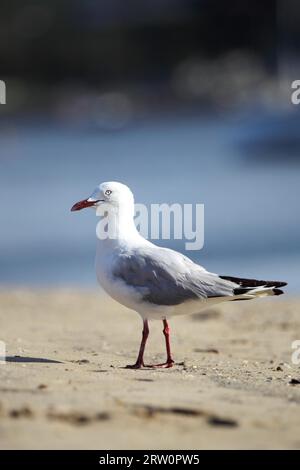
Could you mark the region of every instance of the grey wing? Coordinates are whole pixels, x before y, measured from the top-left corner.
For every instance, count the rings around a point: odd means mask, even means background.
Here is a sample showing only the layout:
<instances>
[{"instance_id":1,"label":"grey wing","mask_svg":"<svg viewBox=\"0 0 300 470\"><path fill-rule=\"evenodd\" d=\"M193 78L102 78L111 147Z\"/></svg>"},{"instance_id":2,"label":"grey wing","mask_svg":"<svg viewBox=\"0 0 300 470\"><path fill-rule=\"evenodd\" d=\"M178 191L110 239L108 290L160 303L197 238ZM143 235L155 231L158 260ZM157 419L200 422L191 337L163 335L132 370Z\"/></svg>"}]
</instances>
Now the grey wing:
<instances>
[{"instance_id":1,"label":"grey wing","mask_svg":"<svg viewBox=\"0 0 300 470\"><path fill-rule=\"evenodd\" d=\"M177 305L182 303L187 300L197 299L203 299L211 297L229 296L233 296L233 290L236 284L222 279L215 274L206 271L186 257L172 250L161 248L144 247L129 253L125 253L119 256L113 270L114 277L122 280L128 285L135 288L140 295L142 300L158 305Z\"/></svg>"}]
</instances>

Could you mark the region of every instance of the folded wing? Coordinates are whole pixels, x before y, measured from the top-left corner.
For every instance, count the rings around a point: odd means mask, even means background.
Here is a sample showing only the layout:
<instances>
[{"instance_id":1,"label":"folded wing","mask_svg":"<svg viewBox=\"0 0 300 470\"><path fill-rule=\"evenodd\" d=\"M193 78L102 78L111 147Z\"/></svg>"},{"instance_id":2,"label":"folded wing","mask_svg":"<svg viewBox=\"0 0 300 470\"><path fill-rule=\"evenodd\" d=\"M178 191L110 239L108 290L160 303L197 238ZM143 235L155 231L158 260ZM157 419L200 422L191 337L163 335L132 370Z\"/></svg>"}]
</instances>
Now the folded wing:
<instances>
[{"instance_id":1,"label":"folded wing","mask_svg":"<svg viewBox=\"0 0 300 470\"><path fill-rule=\"evenodd\" d=\"M214 297L225 297L234 295L234 290L239 285L231 281L220 278L218 275L208 272L200 266L194 263L187 257L179 253L169 249L157 247L147 246L127 252L118 257L117 261L113 269L113 276L134 288L140 295L142 300L158 305L164 305L168 306L180 304L188 300L203 299Z\"/></svg>"}]
</instances>

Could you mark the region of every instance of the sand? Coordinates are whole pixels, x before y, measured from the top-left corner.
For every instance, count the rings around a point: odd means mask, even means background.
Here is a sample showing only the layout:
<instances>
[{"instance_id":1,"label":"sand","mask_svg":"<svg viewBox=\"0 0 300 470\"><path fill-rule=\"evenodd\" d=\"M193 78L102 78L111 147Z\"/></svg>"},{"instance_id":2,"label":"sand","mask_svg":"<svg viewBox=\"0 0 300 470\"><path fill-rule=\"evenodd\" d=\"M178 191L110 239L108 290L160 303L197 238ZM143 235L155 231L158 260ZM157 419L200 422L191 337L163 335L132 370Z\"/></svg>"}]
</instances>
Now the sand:
<instances>
[{"instance_id":1,"label":"sand","mask_svg":"<svg viewBox=\"0 0 300 470\"><path fill-rule=\"evenodd\" d=\"M73 290L33 291L23 290L1 290L0 295L0 339L6 342L8 359L0 367L0 449L287 449L300 449L300 386L300 366L291 362L291 342L300 338L300 301L286 297L223 304L202 314L171 319L173 352L177 363L173 369L145 370L127 370L124 366L135 361L141 334L141 321L137 314L128 310L109 299L99 292L85 292ZM161 322L152 322L146 360L156 362L165 359Z\"/></svg>"}]
</instances>

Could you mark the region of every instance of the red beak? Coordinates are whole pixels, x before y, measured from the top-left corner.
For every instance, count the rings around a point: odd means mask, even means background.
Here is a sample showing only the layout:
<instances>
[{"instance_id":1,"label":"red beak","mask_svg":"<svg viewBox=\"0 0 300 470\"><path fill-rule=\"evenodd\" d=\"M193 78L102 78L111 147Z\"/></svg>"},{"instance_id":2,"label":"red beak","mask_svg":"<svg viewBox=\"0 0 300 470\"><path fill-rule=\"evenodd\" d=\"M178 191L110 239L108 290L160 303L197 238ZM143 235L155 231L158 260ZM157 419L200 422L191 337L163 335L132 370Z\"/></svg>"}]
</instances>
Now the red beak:
<instances>
[{"instance_id":1,"label":"red beak","mask_svg":"<svg viewBox=\"0 0 300 470\"><path fill-rule=\"evenodd\" d=\"M90 207L94 205L98 202L97 200L91 201L90 201L87 199L80 201L73 205L73 208L72 206L71 211L78 211L85 208Z\"/></svg>"}]
</instances>

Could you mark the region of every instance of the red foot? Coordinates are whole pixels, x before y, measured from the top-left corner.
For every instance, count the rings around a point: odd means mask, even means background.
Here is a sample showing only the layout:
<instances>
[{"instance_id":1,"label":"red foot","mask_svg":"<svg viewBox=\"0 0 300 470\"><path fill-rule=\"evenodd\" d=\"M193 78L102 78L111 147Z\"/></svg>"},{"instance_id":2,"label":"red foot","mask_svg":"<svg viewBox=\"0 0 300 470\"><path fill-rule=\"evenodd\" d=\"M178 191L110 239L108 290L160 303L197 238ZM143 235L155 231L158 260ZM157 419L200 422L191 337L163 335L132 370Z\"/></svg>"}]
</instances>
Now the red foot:
<instances>
[{"instance_id":1,"label":"red foot","mask_svg":"<svg viewBox=\"0 0 300 470\"><path fill-rule=\"evenodd\" d=\"M136 363L132 365L128 365L124 368L129 369L140 369L146 366L144 364L142 361L141 363L137 362Z\"/></svg>"},{"instance_id":2,"label":"red foot","mask_svg":"<svg viewBox=\"0 0 300 470\"><path fill-rule=\"evenodd\" d=\"M147 365L146 367L155 368L169 368L173 367L174 363L176 363L172 359L164 363L151 365Z\"/></svg>"}]
</instances>

